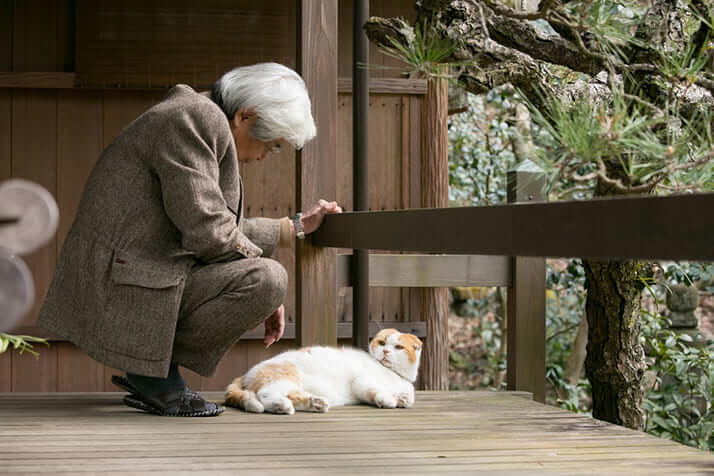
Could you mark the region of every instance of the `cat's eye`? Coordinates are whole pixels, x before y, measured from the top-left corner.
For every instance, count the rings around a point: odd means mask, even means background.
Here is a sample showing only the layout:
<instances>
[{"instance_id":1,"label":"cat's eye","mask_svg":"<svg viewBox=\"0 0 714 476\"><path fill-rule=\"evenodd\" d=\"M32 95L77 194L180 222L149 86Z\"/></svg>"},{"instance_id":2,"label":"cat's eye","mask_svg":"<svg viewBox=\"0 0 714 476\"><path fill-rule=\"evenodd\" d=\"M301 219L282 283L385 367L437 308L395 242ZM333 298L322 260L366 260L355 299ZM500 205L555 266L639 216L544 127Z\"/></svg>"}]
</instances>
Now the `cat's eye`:
<instances>
[{"instance_id":1,"label":"cat's eye","mask_svg":"<svg viewBox=\"0 0 714 476\"><path fill-rule=\"evenodd\" d=\"M384 346L385 345L385 341L381 340L376 343L380 346Z\"/></svg>"},{"instance_id":2,"label":"cat's eye","mask_svg":"<svg viewBox=\"0 0 714 476\"><path fill-rule=\"evenodd\" d=\"M404 347L401 345L395 345L395 348L398 350L402 350Z\"/></svg>"}]
</instances>

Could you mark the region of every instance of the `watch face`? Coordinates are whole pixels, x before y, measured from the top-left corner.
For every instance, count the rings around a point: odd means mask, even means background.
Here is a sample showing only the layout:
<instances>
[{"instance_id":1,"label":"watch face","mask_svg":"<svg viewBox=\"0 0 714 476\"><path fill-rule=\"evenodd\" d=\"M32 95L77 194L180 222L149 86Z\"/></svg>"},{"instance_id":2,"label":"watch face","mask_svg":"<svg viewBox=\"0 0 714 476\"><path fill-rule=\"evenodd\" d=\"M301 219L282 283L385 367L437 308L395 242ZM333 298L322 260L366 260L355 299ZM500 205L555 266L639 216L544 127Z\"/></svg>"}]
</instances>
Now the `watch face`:
<instances>
[{"instance_id":1,"label":"watch face","mask_svg":"<svg viewBox=\"0 0 714 476\"><path fill-rule=\"evenodd\" d=\"M300 238L300 235L304 235L302 224L300 220L301 214L298 214L293 217L294 226L295 226L296 233Z\"/></svg>"}]
</instances>

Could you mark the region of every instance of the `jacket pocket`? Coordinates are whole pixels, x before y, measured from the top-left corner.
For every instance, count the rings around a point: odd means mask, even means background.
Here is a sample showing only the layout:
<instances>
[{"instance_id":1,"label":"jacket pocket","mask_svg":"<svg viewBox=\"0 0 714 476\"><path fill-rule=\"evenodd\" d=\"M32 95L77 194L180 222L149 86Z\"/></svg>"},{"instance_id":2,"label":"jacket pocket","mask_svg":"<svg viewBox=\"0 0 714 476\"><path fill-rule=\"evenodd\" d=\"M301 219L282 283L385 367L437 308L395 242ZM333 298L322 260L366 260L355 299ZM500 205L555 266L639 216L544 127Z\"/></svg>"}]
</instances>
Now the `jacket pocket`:
<instances>
[{"instance_id":1,"label":"jacket pocket","mask_svg":"<svg viewBox=\"0 0 714 476\"><path fill-rule=\"evenodd\" d=\"M104 324L101 334L104 346L109 349L136 359L159 360L170 359L184 280L182 272L167 267L165 264L137 257L120 250L115 250L110 269L110 278Z\"/></svg>"}]
</instances>

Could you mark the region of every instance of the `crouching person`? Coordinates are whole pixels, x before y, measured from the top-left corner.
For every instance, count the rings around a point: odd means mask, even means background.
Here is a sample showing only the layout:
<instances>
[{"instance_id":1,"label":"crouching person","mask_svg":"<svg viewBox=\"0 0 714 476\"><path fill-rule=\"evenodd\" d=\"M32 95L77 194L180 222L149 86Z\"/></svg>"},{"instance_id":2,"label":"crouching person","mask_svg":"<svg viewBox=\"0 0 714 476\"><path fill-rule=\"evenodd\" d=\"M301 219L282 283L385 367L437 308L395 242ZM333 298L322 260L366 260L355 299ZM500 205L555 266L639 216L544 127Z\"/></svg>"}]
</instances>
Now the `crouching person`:
<instances>
[{"instance_id":1,"label":"crouching person","mask_svg":"<svg viewBox=\"0 0 714 476\"><path fill-rule=\"evenodd\" d=\"M187 388L178 370L181 365L205 376L212 376L221 358L245 332L264 322L266 347L282 337L287 275L281 264L269 258L275 249L318 228L325 214L342 211L336 203L322 200L303 214L279 219L243 217L244 196L238 163L265 159L287 145L299 149L317 134L305 85L298 74L282 65L267 63L233 69L216 82L211 92L199 93L184 84L173 87L164 99L127 126L103 152L86 183L75 219L63 245L53 279L40 313L39 325L74 343L99 362L126 371L126 376L114 376L112 382L131 393L123 399L127 405L153 414L179 416L216 416L224 409Z\"/></svg>"}]
</instances>

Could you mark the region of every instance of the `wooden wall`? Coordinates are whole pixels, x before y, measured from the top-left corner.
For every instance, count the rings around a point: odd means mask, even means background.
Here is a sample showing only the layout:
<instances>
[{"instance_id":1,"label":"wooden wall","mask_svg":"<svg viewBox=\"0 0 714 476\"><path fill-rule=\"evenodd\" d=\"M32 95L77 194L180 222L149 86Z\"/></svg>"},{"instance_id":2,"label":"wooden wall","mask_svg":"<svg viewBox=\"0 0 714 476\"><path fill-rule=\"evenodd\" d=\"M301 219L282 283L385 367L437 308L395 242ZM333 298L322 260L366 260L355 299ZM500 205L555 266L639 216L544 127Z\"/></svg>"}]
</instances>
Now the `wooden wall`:
<instances>
[{"instance_id":1,"label":"wooden wall","mask_svg":"<svg viewBox=\"0 0 714 476\"><path fill-rule=\"evenodd\" d=\"M41 183L57 198L61 216L57 235L47 246L24 258L32 270L39 300L18 331L39 335L46 334L34 325L40 304L49 286L59 250L72 222L86 178L103 148L133 119L164 96L166 87L179 81L199 86L208 85L223 71L237 65L269 60L295 67L295 1L280 0L257 2L219 0L171 2L147 1L101 2L85 0L7 0L0 2L0 72L76 72L80 87L56 89L47 84L41 89L0 87L0 181L15 176ZM419 112L422 96L397 92L373 95L370 106L370 205L379 210L418 206L418 176ZM0 355L0 391L116 391L108 381L114 370L96 363L68 342L53 341L50 348L40 348L41 358L9 352ZM284 151L281 156L241 166L246 190L246 211L249 216L281 217L295 213L295 152ZM197 390L219 389L254 363L294 345L290 339L263 350L261 340L249 339L241 341L223 361L215 377L207 380L187 371L189 383ZM352 203L351 134L351 94L344 89L338 96L338 124L318 124L318 128L337 127L337 199L348 210ZM373 321L420 321L410 289L372 288L370 311ZM351 77L351 1L339 2L339 77ZM373 14L408 16L412 9L412 1L373 2ZM351 291L345 288L338 295L338 320L351 321ZM294 248L278 251L277 258L287 268L291 282L295 282ZM286 304L288 323L295 323L295 288L290 287ZM399 77L398 70L373 69L372 77ZM393 59L374 54L373 64L396 65Z\"/></svg>"}]
</instances>

